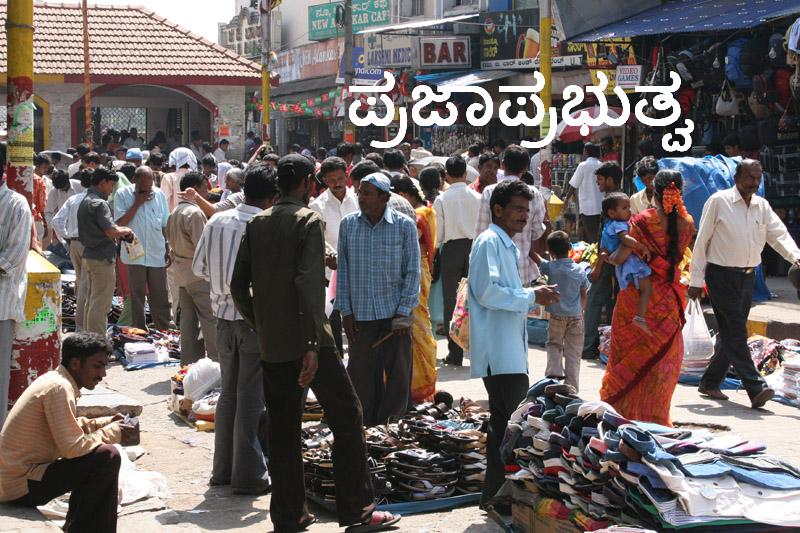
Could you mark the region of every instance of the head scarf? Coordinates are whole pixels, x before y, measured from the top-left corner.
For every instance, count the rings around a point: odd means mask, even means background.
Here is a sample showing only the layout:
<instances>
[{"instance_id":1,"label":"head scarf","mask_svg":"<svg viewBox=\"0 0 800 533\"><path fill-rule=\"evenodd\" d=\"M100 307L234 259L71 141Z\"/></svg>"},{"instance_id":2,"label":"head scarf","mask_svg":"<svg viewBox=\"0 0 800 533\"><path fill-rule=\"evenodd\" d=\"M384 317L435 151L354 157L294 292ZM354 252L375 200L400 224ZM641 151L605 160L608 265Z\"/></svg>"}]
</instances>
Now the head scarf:
<instances>
[{"instance_id":1,"label":"head scarf","mask_svg":"<svg viewBox=\"0 0 800 533\"><path fill-rule=\"evenodd\" d=\"M169 165L174 167L176 170L179 169L185 165L189 165L191 170L196 171L197 169L197 160L193 152L188 148L180 147L175 149L170 153L169 160Z\"/></svg>"}]
</instances>

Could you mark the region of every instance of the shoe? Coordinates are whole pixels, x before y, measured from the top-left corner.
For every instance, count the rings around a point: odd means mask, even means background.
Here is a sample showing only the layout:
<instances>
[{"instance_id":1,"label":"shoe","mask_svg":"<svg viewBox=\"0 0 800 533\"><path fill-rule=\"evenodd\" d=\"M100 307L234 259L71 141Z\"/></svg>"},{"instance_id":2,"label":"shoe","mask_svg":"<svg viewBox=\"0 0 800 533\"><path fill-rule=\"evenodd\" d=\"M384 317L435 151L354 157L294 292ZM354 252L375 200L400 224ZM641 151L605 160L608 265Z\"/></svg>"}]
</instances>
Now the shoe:
<instances>
[{"instance_id":1,"label":"shoe","mask_svg":"<svg viewBox=\"0 0 800 533\"><path fill-rule=\"evenodd\" d=\"M700 385L698 388L698 392L702 395L715 399L724 401L729 400L729 397L720 391L719 388L713 388Z\"/></svg>"},{"instance_id":2,"label":"shoe","mask_svg":"<svg viewBox=\"0 0 800 533\"><path fill-rule=\"evenodd\" d=\"M453 360L448 357L445 358L441 360L444 365L460 367L463 366L461 362L457 362Z\"/></svg>"},{"instance_id":3,"label":"shoe","mask_svg":"<svg viewBox=\"0 0 800 533\"><path fill-rule=\"evenodd\" d=\"M595 352L583 352L581 358L583 360L594 360L599 359L599 353Z\"/></svg>"},{"instance_id":4,"label":"shoe","mask_svg":"<svg viewBox=\"0 0 800 533\"><path fill-rule=\"evenodd\" d=\"M751 399L751 404L752 408L756 409L761 408L769 401L774 397L775 391L769 388L764 388L757 394Z\"/></svg>"}]
</instances>

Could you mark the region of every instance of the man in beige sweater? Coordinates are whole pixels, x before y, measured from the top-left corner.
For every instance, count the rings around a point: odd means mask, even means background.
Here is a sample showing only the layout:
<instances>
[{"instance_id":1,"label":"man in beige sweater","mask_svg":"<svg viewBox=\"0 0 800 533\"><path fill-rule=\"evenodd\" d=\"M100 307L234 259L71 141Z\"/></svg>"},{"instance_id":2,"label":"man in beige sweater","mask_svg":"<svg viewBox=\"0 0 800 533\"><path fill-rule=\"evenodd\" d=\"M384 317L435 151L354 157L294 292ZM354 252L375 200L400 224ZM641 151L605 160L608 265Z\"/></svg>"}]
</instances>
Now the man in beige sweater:
<instances>
[{"instance_id":1,"label":"man in beige sweater","mask_svg":"<svg viewBox=\"0 0 800 533\"><path fill-rule=\"evenodd\" d=\"M25 391L13 407L0 433L0 501L30 507L42 505L54 498L71 491L64 531L116 532L120 457L114 444L126 439L134 428L123 423L123 415L90 419L77 416L76 404L82 387L91 390L105 377L111 347L105 337L92 332L82 332L66 336L63 341L61 366L37 378Z\"/></svg>"}]
</instances>

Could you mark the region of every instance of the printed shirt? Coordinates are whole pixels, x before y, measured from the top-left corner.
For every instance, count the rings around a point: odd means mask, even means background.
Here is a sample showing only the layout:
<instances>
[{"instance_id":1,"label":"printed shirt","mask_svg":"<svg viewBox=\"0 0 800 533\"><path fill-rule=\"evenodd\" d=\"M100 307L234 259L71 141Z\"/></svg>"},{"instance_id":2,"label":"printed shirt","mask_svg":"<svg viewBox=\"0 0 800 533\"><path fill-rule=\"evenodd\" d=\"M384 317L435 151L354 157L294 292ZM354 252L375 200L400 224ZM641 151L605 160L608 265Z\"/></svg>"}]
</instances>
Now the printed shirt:
<instances>
[{"instance_id":1,"label":"printed shirt","mask_svg":"<svg viewBox=\"0 0 800 533\"><path fill-rule=\"evenodd\" d=\"M513 240L519 251L519 273L523 284L528 284L537 279L540 275L539 269L529 256L532 243L543 235L546 228L544 224L546 212L544 199L536 187L528 187L534 196L530 202L528 222L523 231L514 236ZM481 204L477 223L476 234L480 234L488 228L492 223L490 207L490 197L496 186L495 184L485 188L482 194ZM499 182L510 180L517 180L520 178L510 175L498 176Z\"/></svg>"},{"instance_id":2,"label":"printed shirt","mask_svg":"<svg viewBox=\"0 0 800 533\"><path fill-rule=\"evenodd\" d=\"M258 336L262 361L276 363L298 360L307 351L318 351L322 348L335 348L335 344L325 312L324 256L325 248L322 218L302 202L291 198L282 198L276 205L254 216L247 225L238 253L230 285L231 295L244 320L255 330Z\"/></svg>"},{"instance_id":3,"label":"printed shirt","mask_svg":"<svg viewBox=\"0 0 800 533\"><path fill-rule=\"evenodd\" d=\"M166 266L165 254L166 248L166 242L163 229L167 224L169 213L166 197L160 189L152 187L152 199L143 203L137 210L135 215L127 225L134 233L139 240L145 252L144 256L135 260L129 258L126 246L121 246L121 259L124 264L156 268L162 268ZM117 221L121 218L130 210L134 203L136 194L135 185L129 185L119 190L115 196L114 216Z\"/></svg>"},{"instance_id":4,"label":"printed shirt","mask_svg":"<svg viewBox=\"0 0 800 533\"><path fill-rule=\"evenodd\" d=\"M359 211L346 216L340 225L335 309L339 310L343 316L354 315L356 321L370 321L391 318L396 315L409 316L419 303L420 275L420 253L416 223L407 217L399 214L387 205L384 215L374 226L367 216Z\"/></svg>"},{"instance_id":5,"label":"printed shirt","mask_svg":"<svg viewBox=\"0 0 800 533\"><path fill-rule=\"evenodd\" d=\"M589 157L584 161L579 164L575 172L569 182L570 186L577 190L580 215L593 216L601 214L601 207L603 196L598 186L595 173L602 163L596 158Z\"/></svg>"},{"instance_id":6,"label":"printed shirt","mask_svg":"<svg viewBox=\"0 0 800 533\"><path fill-rule=\"evenodd\" d=\"M473 240L476 235L475 231L481 203L481 195L467 186L465 182L455 182L434 200L433 207L436 215L437 225L436 243L443 244L451 240L464 239Z\"/></svg>"},{"instance_id":7,"label":"printed shirt","mask_svg":"<svg viewBox=\"0 0 800 533\"><path fill-rule=\"evenodd\" d=\"M581 301L581 289L588 289L590 285L586 269L569 258L564 258L551 261L542 261L540 265L541 272L548 277L548 284L557 285L560 295L560 303L548 305L546 309L554 316L563 317L581 317L583 311Z\"/></svg>"},{"instance_id":8,"label":"printed shirt","mask_svg":"<svg viewBox=\"0 0 800 533\"><path fill-rule=\"evenodd\" d=\"M87 259L113 261L116 256L116 242L107 236L105 231L115 225L112 216L110 207L104 196L95 189L90 188L78 207L77 217L78 227L78 238L84 246L83 257Z\"/></svg>"},{"instance_id":9,"label":"printed shirt","mask_svg":"<svg viewBox=\"0 0 800 533\"><path fill-rule=\"evenodd\" d=\"M482 378L491 375L528 373L527 317L529 309L535 304L535 294L533 288L523 288L518 269L519 251L511 238L498 226L491 224L488 229L480 234L473 243L469 261L468 294L471 378Z\"/></svg>"},{"instance_id":10,"label":"printed shirt","mask_svg":"<svg viewBox=\"0 0 800 533\"><path fill-rule=\"evenodd\" d=\"M115 444L121 441L121 431L119 425L112 421L112 416L92 419L77 416L76 402L80 396L80 390L66 368L60 365L57 369L40 376L26 389L10 411L0 434L0 501L12 501L28 494L28 479L40 482L50 464L60 459L72 459L84 456L102 444Z\"/></svg>"},{"instance_id":11,"label":"printed shirt","mask_svg":"<svg viewBox=\"0 0 800 533\"><path fill-rule=\"evenodd\" d=\"M204 229L193 258L192 269L195 275L209 281L212 310L217 318L231 321L244 319L236 309L230 288L230 284L240 244L248 222L256 215L262 211L260 208L241 203L237 208L217 214L210 219Z\"/></svg>"},{"instance_id":12,"label":"printed shirt","mask_svg":"<svg viewBox=\"0 0 800 533\"><path fill-rule=\"evenodd\" d=\"M20 322L25 319L24 308L27 283L26 274L26 262L30 245L33 218L25 197L7 187L6 182L0 182L0 320L12 320Z\"/></svg>"},{"instance_id":13,"label":"printed shirt","mask_svg":"<svg viewBox=\"0 0 800 533\"><path fill-rule=\"evenodd\" d=\"M800 261L800 250L788 232L786 227L764 198L753 195L749 208L735 186L729 189L717 192L711 196L704 206L698 232L693 250L691 265L691 287L703 287L705 280L705 272L708 262L725 267L751 268L761 264L761 252L767 243L789 262Z\"/></svg>"},{"instance_id":14,"label":"printed shirt","mask_svg":"<svg viewBox=\"0 0 800 533\"><path fill-rule=\"evenodd\" d=\"M196 276L192 270L192 265L197 245L201 238L207 221L205 214L195 205L182 200L170 216L167 225L167 236L170 242L172 261L171 269L173 273L175 283L179 287L184 287L202 279Z\"/></svg>"}]
</instances>

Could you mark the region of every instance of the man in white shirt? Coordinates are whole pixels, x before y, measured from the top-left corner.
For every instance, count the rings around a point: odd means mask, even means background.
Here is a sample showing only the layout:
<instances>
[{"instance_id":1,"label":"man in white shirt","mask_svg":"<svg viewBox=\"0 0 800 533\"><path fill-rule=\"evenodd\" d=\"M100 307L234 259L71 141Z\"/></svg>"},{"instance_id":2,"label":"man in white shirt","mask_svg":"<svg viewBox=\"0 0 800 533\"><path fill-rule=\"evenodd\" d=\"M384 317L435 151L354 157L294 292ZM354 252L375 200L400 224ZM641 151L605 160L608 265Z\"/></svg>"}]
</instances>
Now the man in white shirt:
<instances>
[{"instance_id":1,"label":"man in white shirt","mask_svg":"<svg viewBox=\"0 0 800 533\"><path fill-rule=\"evenodd\" d=\"M544 221L546 213L544 200L540 192L534 187L529 187L533 196L529 206L528 222L522 231L515 234L512 239L519 251L519 261L520 275L523 285L527 286L540 277L540 271L530 256L532 243L540 239L546 232ZM510 180L518 180L520 175L529 169L530 159L527 150L518 145L509 145L502 154L501 168L503 172L502 178L498 173L498 183ZM491 196L497 184L485 188L482 195L475 235L479 235L491 225L492 221L490 202Z\"/></svg>"},{"instance_id":2,"label":"man in white shirt","mask_svg":"<svg viewBox=\"0 0 800 533\"><path fill-rule=\"evenodd\" d=\"M630 197L630 206L631 214L635 215L655 206L654 199L654 189L653 184L655 177L659 170L657 160L651 156L646 156L640 160L636 167L636 171L637 175L646 187Z\"/></svg>"},{"instance_id":3,"label":"man in white shirt","mask_svg":"<svg viewBox=\"0 0 800 533\"><path fill-rule=\"evenodd\" d=\"M327 252L338 253L338 246L339 226L344 216L360 210L357 197L353 190L347 187L347 163L341 157L329 157L323 161L319 173L322 180L328 187L326 191L309 204L309 208L320 214L325 223L325 239ZM343 353L341 318L340 312L335 310L330 315L330 321L335 341L340 354ZM330 284L332 271L326 267L326 278Z\"/></svg>"},{"instance_id":4,"label":"man in white shirt","mask_svg":"<svg viewBox=\"0 0 800 533\"><path fill-rule=\"evenodd\" d=\"M567 194L564 202L567 203L577 189L579 213L579 238L585 242L594 243L599 241L601 216L601 207L603 196L596 182L595 172L602 164L600 160L601 150L599 145L592 143L586 143L584 150L585 160L579 164L569 183L572 188Z\"/></svg>"},{"instance_id":5,"label":"man in white shirt","mask_svg":"<svg viewBox=\"0 0 800 533\"><path fill-rule=\"evenodd\" d=\"M222 139L219 143L218 147L213 154L215 158L217 163L226 162L228 158L227 157L227 151L229 147L229 141L226 139Z\"/></svg>"},{"instance_id":6,"label":"man in white shirt","mask_svg":"<svg viewBox=\"0 0 800 533\"><path fill-rule=\"evenodd\" d=\"M531 157L530 166L530 172L533 178L534 185L537 187L541 186L541 172L540 168L541 164L541 155L540 150L536 149Z\"/></svg>"},{"instance_id":7,"label":"man in white shirt","mask_svg":"<svg viewBox=\"0 0 800 533\"><path fill-rule=\"evenodd\" d=\"M83 162L84 157L92 151L88 144L83 143L77 146L76 151L76 158L74 162L68 166L67 174L71 178L82 168Z\"/></svg>"},{"instance_id":8,"label":"man in white shirt","mask_svg":"<svg viewBox=\"0 0 800 533\"><path fill-rule=\"evenodd\" d=\"M445 330L449 330L449 325L455 305L457 289L461 279L468 276L469 259L472 243L476 235L477 220L481 205L481 195L467 186L467 164L462 156L453 156L446 161L446 178L449 188L437 197L434 202L437 229L436 242L441 245L440 253L440 277L442 282L443 300L443 319ZM448 355L444 360L445 364L461 366L463 361L463 349L448 336Z\"/></svg>"},{"instance_id":9,"label":"man in white shirt","mask_svg":"<svg viewBox=\"0 0 800 533\"><path fill-rule=\"evenodd\" d=\"M266 462L259 440L259 429L265 409L259 342L256 333L245 321L236 308L230 290L230 284L240 243L247 224L255 215L272 206L278 195L277 176L265 164L249 166L244 185L244 202L237 207L214 216L206 224L194 255L192 269L195 275L209 282L212 309L217 321L217 340L222 389L217 407L214 454L211 485L230 485L235 494L265 494L270 486Z\"/></svg>"},{"instance_id":10,"label":"man in white shirt","mask_svg":"<svg viewBox=\"0 0 800 533\"><path fill-rule=\"evenodd\" d=\"M53 218L70 197L84 190L79 180L73 179L69 179L67 172L61 170L57 170L51 173L50 177L53 187L48 191L44 214L45 220L49 229L53 230ZM53 239L52 243L56 243L55 239Z\"/></svg>"},{"instance_id":11,"label":"man in white shirt","mask_svg":"<svg viewBox=\"0 0 800 533\"><path fill-rule=\"evenodd\" d=\"M124 146L129 149L133 148L137 148L141 149L142 142L139 138L139 134L138 133L137 128L131 128L129 132L129 136L124 142Z\"/></svg>"},{"instance_id":12,"label":"man in white shirt","mask_svg":"<svg viewBox=\"0 0 800 533\"><path fill-rule=\"evenodd\" d=\"M64 204L57 212L52 219L52 226L55 234L64 244L69 254L76 277L76 305L75 322L77 331L83 330L84 322L84 314L86 303L86 291L88 284L88 273L83 267L83 246L78 239L78 229L77 214L79 206L85 197L90 186L93 169L84 169L77 174L82 191L68 198Z\"/></svg>"},{"instance_id":13,"label":"man in white shirt","mask_svg":"<svg viewBox=\"0 0 800 533\"><path fill-rule=\"evenodd\" d=\"M754 283L754 270L761 262L761 252L767 243L789 262L800 265L800 250L787 231L786 227L765 199L756 195L762 179L763 169L758 161L745 159L736 167L735 187L714 193L704 206L692 258L689 297L695 299L700 298L706 284L719 327L715 352L698 388L701 394L720 400L728 400L719 388L732 364L747 391L753 408L763 407L774 395L774 391L768 387L753 363L747 344L747 325Z\"/></svg>"},{"instance_id":14,"label":"man in white shirt","mask_svg":"<svg viewBox=\"0 0 800 533\"><path fill-rule=\"evenodd\" d=\"M177 170L173 173L168 173L162 177L160 188L167 198L168 206L171 213L181 200L179 195L180 191L180 183L181 179L187 172L197 170L198 161L191 150L187 148L179 147L171 152L169 158L169 166L173 167Z\"/></svg>"},{"instance_id":15,"label":"man in white shirt","mask_svg":"<svg viewBox=\"0 0 800 533\"><path fill-rule=\"evenodd\" d=\"M24 196L8 188L4 176L0 186L0 428L2 428L7 412L12 350L16 323L25 320L25 296L27 284L26 275L26 261L30 247L33 219L30 208ZM0 168L5 169L7 148L3 141L0 145Z\"/></svg>"}]
</instances>

